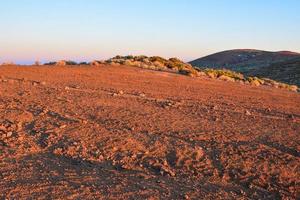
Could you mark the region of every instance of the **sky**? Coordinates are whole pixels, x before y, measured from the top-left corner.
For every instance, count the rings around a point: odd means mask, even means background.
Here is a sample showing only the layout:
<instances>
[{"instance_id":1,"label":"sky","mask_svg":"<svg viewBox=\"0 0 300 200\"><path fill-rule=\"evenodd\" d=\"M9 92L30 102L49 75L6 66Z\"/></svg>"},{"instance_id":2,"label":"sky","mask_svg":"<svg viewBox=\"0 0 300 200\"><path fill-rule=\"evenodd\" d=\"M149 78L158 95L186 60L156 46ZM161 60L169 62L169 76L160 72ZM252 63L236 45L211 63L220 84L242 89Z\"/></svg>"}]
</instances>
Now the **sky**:
<instances>
[{"instance_id":1,"label":"sky","mask_svg":"<svg viewBox=\"0 0 300 200\"><path fill-rule=\"evenodd\" d=\"M224 50L245 48L250 49L258 49L274 51L286 50L300 52L300 0L295 0L0 0L0 62L14 62L20 64L29 64L37 60L42 62L58 60L90 61L96 59L106 59L118 55L157 55L165 57L177 57L185 61L189 61L209 54Z\"/></svg>"}]
</instances>

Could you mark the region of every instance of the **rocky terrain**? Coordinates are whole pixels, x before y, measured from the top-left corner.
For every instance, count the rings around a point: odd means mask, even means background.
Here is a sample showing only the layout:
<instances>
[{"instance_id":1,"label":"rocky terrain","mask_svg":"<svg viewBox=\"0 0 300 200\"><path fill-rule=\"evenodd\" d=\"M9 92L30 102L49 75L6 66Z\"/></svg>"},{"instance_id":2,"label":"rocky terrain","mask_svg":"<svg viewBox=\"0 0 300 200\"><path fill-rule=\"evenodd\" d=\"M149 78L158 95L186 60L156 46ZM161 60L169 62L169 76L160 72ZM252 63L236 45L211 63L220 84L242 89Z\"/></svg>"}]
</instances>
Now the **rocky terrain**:
<instances>
[{"instance_id":1,"label":"rocky terrain","mask_svg":"<svg viewBox=\"0 0 300 200\"><path fill-rule=\"evenodd\" d=\"M166 72L127 66L129 62L122 64L116 62L112 64L94 62L93 66L0 66L0 199L273 199L299 199L300 191L300 145L300 97L298 93L271 87L258 87L252 84L242 84L237 81L225 81L205 75L196 77L184 76L171 69ZM189 67L179 66L178 71L186 72ZM214 72L220 74L225 72Z\"/></svg>"},{"instance_id":2,"label":"rocky terrain","mask_svg":"<svg viewBox=\"0 0 300 200\"><path fill-rule=\"evenodd\" d=\"M274 52L265 51L249 49L237 49L217 53L189 62L194 66L204 68L223 69L223 68L239 72L247 76L267 77L274 80L284 82L290 84L299 84L295 79L295 74L297 74L296 77L299 76L299 71L300 67L299 64L295 64L291 65L289 63L293 63L297 62L300 58L300 54L298 53L286 51Z\"/></svg>"}]
</instances>

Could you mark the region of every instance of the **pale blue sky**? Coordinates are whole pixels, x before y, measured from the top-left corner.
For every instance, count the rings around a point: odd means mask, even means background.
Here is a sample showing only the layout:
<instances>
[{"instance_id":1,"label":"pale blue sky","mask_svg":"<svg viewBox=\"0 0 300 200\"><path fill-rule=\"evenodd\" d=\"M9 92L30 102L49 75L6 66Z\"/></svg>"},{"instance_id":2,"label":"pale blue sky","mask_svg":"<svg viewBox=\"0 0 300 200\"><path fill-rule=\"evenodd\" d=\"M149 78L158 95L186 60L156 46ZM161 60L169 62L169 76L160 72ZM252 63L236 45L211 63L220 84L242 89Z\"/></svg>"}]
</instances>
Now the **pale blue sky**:
<instances>
[{"instance_id":1,"label":"pale blue sky","mask_svg":"<svg viewBox=\"0 0 300 200\"><path fill-rule=\"evenodd\" d=\"M104 59L119 54L123 55L132 54L158 55L166 57L178 57L186 61L219 51L238 48L251 48L275 51L280 50L287 50L300 52L300 1L296 0L0 0L0 62L11 61L18 63L29 63L35 60L46 61L68 59L79 61L83 60Z\"/></svg>"}]
</instances>

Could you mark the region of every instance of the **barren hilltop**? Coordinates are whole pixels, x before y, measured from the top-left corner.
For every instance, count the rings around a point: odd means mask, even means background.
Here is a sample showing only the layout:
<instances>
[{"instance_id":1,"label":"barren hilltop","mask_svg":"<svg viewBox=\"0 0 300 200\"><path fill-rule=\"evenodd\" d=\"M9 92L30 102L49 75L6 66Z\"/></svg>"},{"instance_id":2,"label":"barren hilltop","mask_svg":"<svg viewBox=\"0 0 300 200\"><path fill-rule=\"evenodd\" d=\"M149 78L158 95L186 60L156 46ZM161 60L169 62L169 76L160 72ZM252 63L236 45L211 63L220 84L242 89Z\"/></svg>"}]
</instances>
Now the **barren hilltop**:
<instances>
[{"instance_id":1,"label":"barren hilltop","mask_svg":"<svg viewBox=\"0 0 300 200\"><path fill-rule=\"evenodd\" d=\"M85 65L69 65L62 63L57 66L0 66L0 199L188 199L299 199L300 135L300 93L274 87L268 80L258 79L250 79L228 71L203 71L194 69L187 65L179 65L179 60L161 61L168 70L157 71L157 68L143 69L149 66L131 67L142 63L121 62L122 56L108 62L93 62L93 66ZM176 70L170 67L170 63L174 64ZM231 75L231 79L223 78Z\"/></svg>"}]
</instances>

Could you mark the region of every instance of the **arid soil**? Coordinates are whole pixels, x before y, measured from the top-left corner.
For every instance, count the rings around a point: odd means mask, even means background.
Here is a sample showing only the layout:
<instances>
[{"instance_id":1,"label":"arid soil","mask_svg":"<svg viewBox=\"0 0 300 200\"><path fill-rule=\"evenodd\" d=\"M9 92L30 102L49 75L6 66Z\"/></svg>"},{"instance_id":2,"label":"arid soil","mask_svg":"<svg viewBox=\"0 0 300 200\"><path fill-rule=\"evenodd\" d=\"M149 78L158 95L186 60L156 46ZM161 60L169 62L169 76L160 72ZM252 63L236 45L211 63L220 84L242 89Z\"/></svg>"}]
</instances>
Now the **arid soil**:
<instances>
[{"instance_id":1,"label":"arid soil","mask_svg":"<svg viewBox=\"0 0 300 200\"><path fill-rule=\"evenodd\" d=\"M0 199L174 199L295 199L300 198L300 94L269 87L259 87L205 78L194 78L176 74L122 66L74 67L11 67L0 67Z\"/></svg>"}]
</instances>

